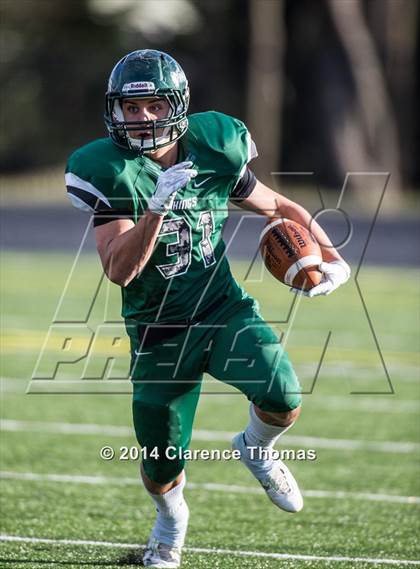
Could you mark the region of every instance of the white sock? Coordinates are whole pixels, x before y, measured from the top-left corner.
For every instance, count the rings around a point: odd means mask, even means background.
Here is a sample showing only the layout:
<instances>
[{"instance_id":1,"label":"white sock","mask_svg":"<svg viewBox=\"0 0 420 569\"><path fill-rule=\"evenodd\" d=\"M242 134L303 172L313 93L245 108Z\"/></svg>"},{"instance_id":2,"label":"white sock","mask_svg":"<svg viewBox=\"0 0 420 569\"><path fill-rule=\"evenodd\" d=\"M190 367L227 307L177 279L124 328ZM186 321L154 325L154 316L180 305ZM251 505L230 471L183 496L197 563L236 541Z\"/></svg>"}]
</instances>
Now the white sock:
<instances>
[{"instance_id":1,"label":"white sock","mask_svg":"<svg viewBox=\"0 0 420 569\"><path fill-rule=\"evenodd\" d=\"M159 541L168 545L176 547L182 547L185 537L188 524L189 510L186 502L183 496L183 491L186 481L185 472L181 483L176 486L164 494L153 494L148 491L150 496L156 505L157 515L156 521L152 533L153 537Z\"/></svg>"},{"instance_id":2,"label":"white sock","mask_svg":"<svg viewBox=\"0 0 420 569\"><path fill-rule=\"evenodd\" d=\"M250 409L250 421L244 432L245 441L247 446L266 447L272 447L281 435L285 433L294 423L286 427L283 427L274 425L270 425L262 421L257 415L254 408L254 406L251 402Z\"/></svg>"}]
</instances>

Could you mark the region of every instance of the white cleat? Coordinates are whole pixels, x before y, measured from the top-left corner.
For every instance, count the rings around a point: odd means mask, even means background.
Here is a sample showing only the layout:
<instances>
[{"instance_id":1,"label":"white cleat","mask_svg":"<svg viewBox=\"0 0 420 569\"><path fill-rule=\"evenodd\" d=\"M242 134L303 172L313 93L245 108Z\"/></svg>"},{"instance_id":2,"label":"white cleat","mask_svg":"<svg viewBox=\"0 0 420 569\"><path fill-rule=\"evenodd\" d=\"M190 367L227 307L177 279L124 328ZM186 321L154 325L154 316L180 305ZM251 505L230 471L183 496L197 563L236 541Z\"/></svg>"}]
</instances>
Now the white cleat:
<instances>
[{"instance_id":1,"label":"white cleat","mask_svg":"<svg viewBox=\"0 0 420 569\"><path fill-rule=\"evenodd\" d=\"M181 559L181 548L175 547L159 542L153 537L151 537L144 553L143 558L143 563L145 567L168 569L176 568L180 567Z\"/></svg>"},{"instance_id":2,"label":"white cleat","mask_svg":"<svg viewBox=\"0 0 420 569\"><path fill-rule=\"evenodd\" d=\"M299 511L303 508L303 499L297 483L295 479L287 467L280 459L276 460L259 458L257 447L248 447L245 441L243 431L234 437L232 441L232 448L240 451L242 461L260 483L270 500L278 507L288 512L295 513ZM250 448L254 449L253 455Z\"/></svg>"}]
</instances>

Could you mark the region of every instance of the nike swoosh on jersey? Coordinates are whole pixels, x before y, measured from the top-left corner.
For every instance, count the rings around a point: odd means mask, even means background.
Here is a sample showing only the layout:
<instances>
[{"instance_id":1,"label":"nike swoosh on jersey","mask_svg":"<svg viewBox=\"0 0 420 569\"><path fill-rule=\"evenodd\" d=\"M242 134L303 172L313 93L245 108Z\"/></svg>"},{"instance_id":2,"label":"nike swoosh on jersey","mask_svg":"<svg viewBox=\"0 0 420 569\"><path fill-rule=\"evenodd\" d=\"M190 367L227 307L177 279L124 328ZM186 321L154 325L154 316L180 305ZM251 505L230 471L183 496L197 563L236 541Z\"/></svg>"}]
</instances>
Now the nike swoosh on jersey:
<instances>
[{"instance_id":1,"label":"nike swoosh on jersey","mask_svg":"<svg viewBox=\"0 0 420 569\"><path fill-rule=\"evenodd\" d=\"M203 182L198 183L194 181L193 182L193 188L198 188L202 186L204 184L209 180L212 178L210 177L207 178L202 181Z\"/></svg>"},{"instance_id":2,"label":"nike swoosh on jersey","mask_svg":"<svg viewBox=\"0 0 420 569\"><path fill-rule=\"evenodd\" d=\"M152 354L154 352L148 351L150 352L140 352L136 350L134 350L134 354L137 356L148 355Z\"/></svg>"}]
</instances>

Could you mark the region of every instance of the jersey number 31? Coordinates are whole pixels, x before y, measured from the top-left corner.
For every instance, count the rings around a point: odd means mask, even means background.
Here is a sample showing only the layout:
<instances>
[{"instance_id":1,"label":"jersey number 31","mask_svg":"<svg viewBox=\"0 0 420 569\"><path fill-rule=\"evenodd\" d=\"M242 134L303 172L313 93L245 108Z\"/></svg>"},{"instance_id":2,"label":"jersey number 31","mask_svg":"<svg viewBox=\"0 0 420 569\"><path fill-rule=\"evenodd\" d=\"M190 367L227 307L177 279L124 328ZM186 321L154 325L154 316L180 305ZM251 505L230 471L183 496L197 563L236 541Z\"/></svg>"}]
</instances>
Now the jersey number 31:
<instances>
[{"instance_id":1,"label":"jersey number 31","mask_svg":"<svg viewBox=\"0 0 420 569\"><path fill-rule=\"evenodd\" d=\"M165 279L167 279L184 274L187 272L191 263L192 239L192 228L189 222L184 218L167 219L163 223L158 237L164 236L172 234L176 235L176 241L166 245L166 256L172 256L176 255L176 260L172 263L156 265L156 267ZM204 211L200 213L197 228L202 228L202 238L199 243L200 252L205 268L208 268L216 262L213 246L211 240L211 236L214 230L214 221L212 211Z\"/></svg>"}]
</instances>

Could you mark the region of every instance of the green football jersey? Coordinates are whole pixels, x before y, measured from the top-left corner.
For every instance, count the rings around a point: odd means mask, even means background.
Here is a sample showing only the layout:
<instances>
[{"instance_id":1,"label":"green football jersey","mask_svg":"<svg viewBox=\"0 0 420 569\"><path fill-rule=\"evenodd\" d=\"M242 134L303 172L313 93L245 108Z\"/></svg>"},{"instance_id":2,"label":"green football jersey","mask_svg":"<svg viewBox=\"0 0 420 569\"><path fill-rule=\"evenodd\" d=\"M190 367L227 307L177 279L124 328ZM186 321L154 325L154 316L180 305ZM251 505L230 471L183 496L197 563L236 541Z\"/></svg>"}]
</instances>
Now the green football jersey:
<instances>
[{"instance_id":1,"label":"green football jersey","mask_svg":"<svg viewBox=\"0 0 420 569\"><path fill-rule=\"evenodd\" d=\"M199 175L176 193L172 208L164 219L153 254L140 274L122 289L123 306L122 315L126 318L134 318L142 322L165 322L185 320L202 312L224 294L236 294L243 297L245 293L234 281L225 253L225 245L222 238L222 230L228 215L228 203L234 189L245 170L247 163L257 154L246 126L239 120L217 112L206 112L189 116L189 129L178 143L178 161L191 160ZM66 171L66 183L70 199L75 206L98 214L102 212L120 217L130 217L136 223L146 210L148 201L155 190L157 179L162 170L159 164L145 155L141 156L117 146L108 137L90 143L74 152L69 158Z\"/></svg>"}]
</instances>

